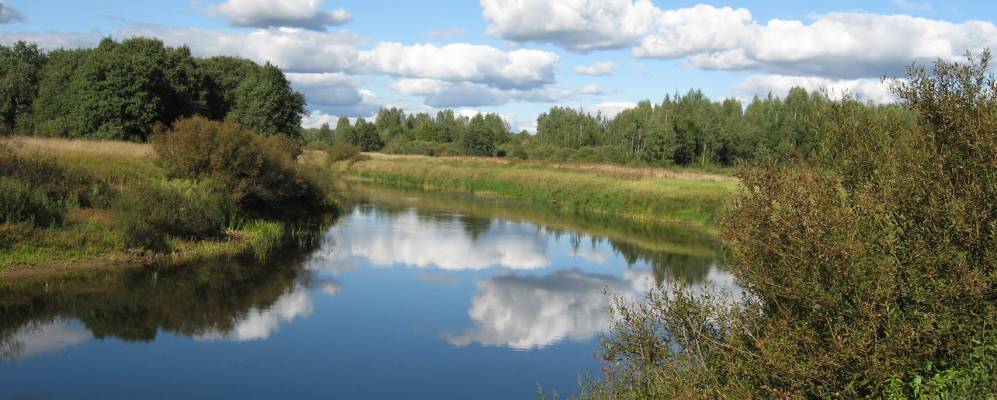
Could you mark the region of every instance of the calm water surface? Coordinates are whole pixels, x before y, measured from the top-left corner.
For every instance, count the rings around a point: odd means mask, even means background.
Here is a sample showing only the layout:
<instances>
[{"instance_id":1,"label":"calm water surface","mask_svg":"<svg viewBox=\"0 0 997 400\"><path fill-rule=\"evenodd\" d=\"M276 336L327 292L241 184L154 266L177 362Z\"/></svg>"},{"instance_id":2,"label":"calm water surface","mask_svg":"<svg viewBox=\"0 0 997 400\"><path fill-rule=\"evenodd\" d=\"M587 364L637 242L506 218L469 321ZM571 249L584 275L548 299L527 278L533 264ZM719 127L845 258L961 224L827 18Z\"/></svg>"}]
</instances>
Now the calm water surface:
<instances>
[{"instance_id":1,"label":"calm water surface","mask_svg":"<svg viewBox=\"0 0 997 400\"><path fill-rule=\"evenodd\" d=\"M289 398L534 399L538 388L575 394L580 373L599 373L598 337L610 323L606 290L634 297L665 280L682 279L696 286L737 289L731 277L716 266L716 243L710 238L679 230L608 224L550 215L523 207L459 197L357 189L361 194L351 209L323 234L318 244L269 264L249 262L176 267L147 267L14 284L0 288L0 398L106 399L161 398Z\"/></svg>"}]
</instances>

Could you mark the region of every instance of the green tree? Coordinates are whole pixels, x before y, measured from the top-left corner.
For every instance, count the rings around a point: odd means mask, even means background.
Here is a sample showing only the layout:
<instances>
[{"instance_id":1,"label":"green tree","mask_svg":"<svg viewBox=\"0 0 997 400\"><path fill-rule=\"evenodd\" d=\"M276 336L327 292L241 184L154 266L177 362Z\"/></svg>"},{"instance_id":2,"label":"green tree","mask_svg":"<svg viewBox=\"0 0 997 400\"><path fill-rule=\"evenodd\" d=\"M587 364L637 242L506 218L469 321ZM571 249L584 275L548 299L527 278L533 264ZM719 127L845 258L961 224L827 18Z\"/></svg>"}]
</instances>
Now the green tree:
<instances>
[{"instance_id":1,"label":"green tree","mask_svg":"<svg viewBox=\"0 0 997 400\"><path fill-rule=\"evenodd\" d=\"M206 106L201 112L204 116L217 120L225 119L236 105L236 90L242 82L252 75L260 72L261 66L249 60L235 57L219 56L198 60L197 63L204 78L204 87Z\"/></svg>"},{"instance_id":2,"label":"green tree","mask_svg":"<svg viewBox=\"0 0 997 400\"><path fill-rule=\"evenodd\" d=\"M374 124L366 122L362 117L357 119L356 123L353 128L354 133L353 136L354 141L350 143L365 151L379 151L384 147L384 143L378 133L377 127Z\"/></svg>"},{"instance_id":3,"label":"green tree","mask_svg":"<svg viewBox=\"0 0 997 400\"><path fill-rule=\"evenodd\" d=\"M264 134L283 134L294 137L298 136L302 119L305 114L305 99L302 94L293 90L283 72L274 65L267 63L262 69L252 74L239 84L236 90L235 104L230 114L232 118L243 126Z\"/></svg>"},{"instance_id":4,"label":"green tree","mask_svg":"<svg viewBox=\"0 0 997 400\"><path fill-rule=\"evenodd\" d=\"M37 95L42 75L42 70L47 60L46 55L35 45L19 41L12 46L0 46L0 132L9 132L15 129L17 125L27 123L31 113L33 103Z\"/></svg>"},{"instance_id":5,"label":"green tree","mask_svg":"<svg viewBox=\"0 0 997 400\"><path fill-rule=\"evenodd\" d=\"M336 143L348 143L356 145L357 141L355 137L354 129L347 117L340 117L337 122L334 135Z\"/></svg>"}]
</instances>

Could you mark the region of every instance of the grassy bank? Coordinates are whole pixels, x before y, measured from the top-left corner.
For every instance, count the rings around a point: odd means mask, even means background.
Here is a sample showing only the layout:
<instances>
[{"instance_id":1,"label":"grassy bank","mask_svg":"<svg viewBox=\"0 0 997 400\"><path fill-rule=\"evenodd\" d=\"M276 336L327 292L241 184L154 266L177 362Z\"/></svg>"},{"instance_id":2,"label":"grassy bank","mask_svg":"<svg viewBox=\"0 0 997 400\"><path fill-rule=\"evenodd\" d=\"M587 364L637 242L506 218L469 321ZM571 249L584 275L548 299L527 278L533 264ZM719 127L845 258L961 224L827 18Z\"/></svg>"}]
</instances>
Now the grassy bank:
<instances>
[{"instance_id":1,"label":"grassy bank","mask_svg":"<svg viewBox=\"0 0 997 400\"><path fill-rule=\"evenodd\" d=\"M639 221L685 225L710 232L714 231L716 217L725 200L735 192L738 186L738 180L727 176L703 173L674 171L656 168L634 168L618 166L511 161L497 159L464 157L442 158L370 154L370 159L338 163L339 173L352 179L401 188L470 193L481 196L522 201L558 212L582 215L620 217Z\"/></svg>"},{"instance_id":2,"label":"grassy bank","mask_svg":"<svg viewBox=\"0 0 997 400\"><path fill-rule=\"evenodd\" d=\"M65 181L81 188L72 190L72 196L39 195L42 199L49 198L59 217L43 223L37 220L15 221L8 214L6 223L0 219L0 279L167 260L188 261L251 254L262 258L284 243L291 226L289 222L272 215L240 213L225 205L227 217L219 218L209 215L214 233L202 236L181 235L166 231L162 245L154 249L136 245L136 230L146 228L150 219L128 220L130 216L122 210L127 202L138 199L132 193L141 192L147 188L174 188L188 199L202 200L205 195L197 192L203 185L194 185L172 179L152 145L120 142L29 138L0 138L0 147L5 151L7 164L21 163L35 169L40 165L60 173L61 178L41 176L36 179L22 178L21 181L39 181L31 184L32 188L61 184ZM167 216L170 224L183 226L185 215L191 215L190 219L205 219L191 208L203 204L194 202L178 202L180 209ZM139 204L131 214L162 214L162 210Z\"/></svg>"}]
</instances>

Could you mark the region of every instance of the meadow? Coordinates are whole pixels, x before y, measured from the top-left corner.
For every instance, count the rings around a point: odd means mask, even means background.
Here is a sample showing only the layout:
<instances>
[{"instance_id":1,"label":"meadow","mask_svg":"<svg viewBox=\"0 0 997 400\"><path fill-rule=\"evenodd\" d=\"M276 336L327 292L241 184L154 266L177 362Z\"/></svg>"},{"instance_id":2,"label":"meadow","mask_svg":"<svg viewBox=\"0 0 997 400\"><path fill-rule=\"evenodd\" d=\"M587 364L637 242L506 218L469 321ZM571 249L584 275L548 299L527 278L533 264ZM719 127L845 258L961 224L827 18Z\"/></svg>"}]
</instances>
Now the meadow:
<instances>
[{"instance_id":1,"label":"meadow","mask_svg":"<svg viewBox=\"0 0 997 400\"><path fill-rule=\"evenodd\" d=\"M15 186L27 194L41 192L40 197L24 196L16 192L4 208L4 221L0 226L0 278L10 278L139 264L168 260L176 262L243 255L264 257L282 244L291 226L287 219L261 213L238 212L223 201L206 201L216 197L200 192L205 185L169 178L169 173L152 145L126 142L43 138L10 137L0 139L3 163L15 178L3 178L9 182L31 181L26 185ZM218 231L207 235L180 234L191 226L205 223L194 220L211 221L214 225L203 228ZM140 194L164 189L165 194L175 187L180 195L164 199ZM38 218L39 208L51 209L52 218L44 220ZM48 192L66 192L49 196ZM66 187L52 189L45 185ZM43 176L46 172L57 176Z\"/></svg>"},{"instance_id":2,"label":"meadow","mask_svg":"<svg viewBox=\"0 0 997 400\"><path fill-rule=\"evenodd\" d=\"M727 200L739 189L737 178L725 175L647 167L630 167L610 165L558 163L475 157L434 157L389 155L370 153L367 159L342 161L337 164L337 172L350 179L400 188L450 192L465 192L484 197L520 201L555 212L586 216L622 218L644 223L677 224L711 233L715 232L716 219Z\"/></svg>"}]
</instances>

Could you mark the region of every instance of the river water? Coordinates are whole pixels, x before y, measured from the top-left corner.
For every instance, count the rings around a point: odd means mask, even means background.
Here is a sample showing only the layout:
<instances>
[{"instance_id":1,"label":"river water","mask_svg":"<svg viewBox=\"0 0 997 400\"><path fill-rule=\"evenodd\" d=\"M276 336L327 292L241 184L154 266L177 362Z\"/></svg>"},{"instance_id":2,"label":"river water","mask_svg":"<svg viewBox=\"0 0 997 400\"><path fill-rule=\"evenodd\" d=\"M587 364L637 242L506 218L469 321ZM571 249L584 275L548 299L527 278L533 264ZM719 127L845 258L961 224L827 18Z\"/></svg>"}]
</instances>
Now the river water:
<instances>
[{"instance_id":1,"label":"river water","mask_svg":"<svg viewBox=\"0 0 997 400\"><path fill-rule=\"evenodd\" d=\"M538 388L567 395L577 392L579 376L600 374L599 337L610 324L608 292L635 298L658 284L680 279L694 286L738 291L732 277L718 267L716 240L687 230L595 221L550 214L522 206L453 195L435 195L355 187L356 198L345 213L308 249L283 255L268 263L249 261L166 267L139 267L6 284L0 291L0 398L114 399L155 398L285 398L536 399Z\"/></svg>"}]
</instances>

